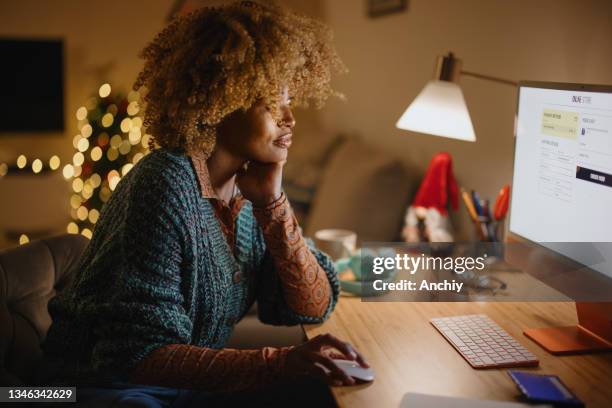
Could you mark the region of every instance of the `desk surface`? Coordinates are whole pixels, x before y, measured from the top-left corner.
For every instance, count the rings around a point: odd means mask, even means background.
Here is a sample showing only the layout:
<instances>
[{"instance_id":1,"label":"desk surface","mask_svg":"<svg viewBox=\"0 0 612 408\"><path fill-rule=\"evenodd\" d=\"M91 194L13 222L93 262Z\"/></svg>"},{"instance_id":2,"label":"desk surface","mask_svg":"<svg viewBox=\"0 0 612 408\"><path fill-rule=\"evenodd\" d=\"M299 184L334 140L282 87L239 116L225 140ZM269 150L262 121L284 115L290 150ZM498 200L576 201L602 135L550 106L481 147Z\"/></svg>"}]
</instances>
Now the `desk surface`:
<instances>
[{"instance_id":1,"label":"desk surface","mask_svg":"<svg viewBox=\"0 0 612 408\"><path fill-rule=\"evenodd\" d=\"M612 353L575 356L554 356L545 351L522 334L523 328L572 325L577 323L574 303L568 302L445 303L403 302L362 302L358 297L341 297L336 309L328 321L319 325L304 325L308 338L328 332L354 345L365 357L377 374L374 383L348 387L333 387L332 391L339 405L349 407L397 407L406 391L449 396L497 400L513 400L519 393L504 369L474 370L433 327L428 320L433 317L477 313L486 313L539 358L540 367L525 369L535 372L558 375L589 407L608 407L612 405Z\"/></svg>"}]
</instances>

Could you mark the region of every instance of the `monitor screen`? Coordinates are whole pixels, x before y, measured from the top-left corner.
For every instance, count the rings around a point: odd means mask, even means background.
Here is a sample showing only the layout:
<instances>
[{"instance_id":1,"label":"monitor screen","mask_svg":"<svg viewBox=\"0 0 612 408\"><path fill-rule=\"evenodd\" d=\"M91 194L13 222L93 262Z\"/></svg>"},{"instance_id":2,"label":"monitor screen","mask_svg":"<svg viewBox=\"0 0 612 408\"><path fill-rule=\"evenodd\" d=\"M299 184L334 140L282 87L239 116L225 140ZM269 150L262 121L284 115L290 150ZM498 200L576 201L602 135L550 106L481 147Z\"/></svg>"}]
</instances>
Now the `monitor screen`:
<instances>
[{"instance_id":1,"label":"monitor screen","mask_svg":"<svg viewBox=\"0 0 612 408\"><path fill-rule=\"evenodd\" d=\"M539 243L597 271L612 277L612 200L612 87L600 86L520 83L519 90L512 197L510 213L510 231L530 241ZM571 244L577 242L591 244L583 245Z\"/></svg>"},{"instance_id":2,"label":"monitor screen","mask_svg":"<svg viewBox=\"0 0 612 408\"><path fill-rule=\"evenodd\" d=\"M59 131L64 131L64 81L63 42L59 40L43 40L9 39L0 39L0 53L2 60L0 67L0 84L4 96L0 99L0 132Z\"/></svg>"}]
</instances>

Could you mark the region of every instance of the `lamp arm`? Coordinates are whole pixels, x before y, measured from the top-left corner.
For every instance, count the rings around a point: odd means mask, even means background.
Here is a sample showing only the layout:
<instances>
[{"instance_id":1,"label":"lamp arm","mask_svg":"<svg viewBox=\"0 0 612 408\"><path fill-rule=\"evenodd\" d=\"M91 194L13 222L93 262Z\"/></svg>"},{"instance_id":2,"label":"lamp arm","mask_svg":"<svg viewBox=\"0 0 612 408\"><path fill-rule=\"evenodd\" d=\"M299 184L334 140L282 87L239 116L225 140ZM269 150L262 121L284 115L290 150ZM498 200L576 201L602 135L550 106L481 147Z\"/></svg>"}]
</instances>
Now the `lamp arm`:
<instances>
[{"instance_id":1,"label":"lamp arm","mask_svg":"<svg viewBox=\"0 0 612 408\"><path fill-rule=\"evenodd\" d=\"M462 75L469 76L480 79L487 80L504 84L512 86L517 86L518 82L503 78L481 74L473 72L462 70L460 71Z\"/></svg>"}]
</instances>

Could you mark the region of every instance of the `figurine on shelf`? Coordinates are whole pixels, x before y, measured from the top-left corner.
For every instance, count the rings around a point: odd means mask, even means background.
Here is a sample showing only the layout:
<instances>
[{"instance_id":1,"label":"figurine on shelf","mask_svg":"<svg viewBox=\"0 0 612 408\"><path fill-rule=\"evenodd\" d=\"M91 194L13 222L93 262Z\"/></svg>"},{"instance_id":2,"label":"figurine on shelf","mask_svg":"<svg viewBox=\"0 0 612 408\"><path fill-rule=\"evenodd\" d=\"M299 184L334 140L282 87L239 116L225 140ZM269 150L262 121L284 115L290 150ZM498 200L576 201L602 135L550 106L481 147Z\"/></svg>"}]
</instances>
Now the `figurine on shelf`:
<instances>
[{"instance_id":1,"label":"figurine on shelf","mask_svg":"<svg viewBox=\"0 0 612 408\"><path fill-rule=\"evenodd\" d=\"M452 169L452 159L449 153L442 152L435 155L430 162L427 171L414 200L406 212L402 237L407 242L454 242L448 215L448 205L449 199L453 209L458 209L458 187Z\"/></svg>"}]
</instances>

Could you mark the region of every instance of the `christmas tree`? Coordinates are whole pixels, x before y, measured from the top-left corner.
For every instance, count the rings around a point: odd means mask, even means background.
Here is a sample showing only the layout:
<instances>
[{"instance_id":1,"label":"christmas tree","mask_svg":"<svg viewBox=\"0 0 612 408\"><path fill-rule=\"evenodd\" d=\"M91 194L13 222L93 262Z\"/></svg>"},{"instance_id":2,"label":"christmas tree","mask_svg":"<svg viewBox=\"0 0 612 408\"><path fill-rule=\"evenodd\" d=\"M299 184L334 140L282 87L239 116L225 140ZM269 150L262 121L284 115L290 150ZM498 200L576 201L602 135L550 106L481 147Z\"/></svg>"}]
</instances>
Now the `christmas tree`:
<instances>
[{"instance_id":1,"label":"christmas tree","mask_svg":"<svg viewBox=\"0 0 612 408\"><path fill-rule=\"evenodd\" d=\"M71 182L73 193L70 199L72 221L66 226L69 233L80 233L90 239L95 224L98 220L103 205L109 198L118 183L147 152L150 135L142 133L142 118L138 115L140 111L138 91L131 91L126 96L118 92L113 92L109 83L104 83L99 89L97 95L92 97L76 111L79 133L73 137L73 145L76 151L72 158L72 164L64 165L63 176Z\"/></svg>"}]
</instances>

